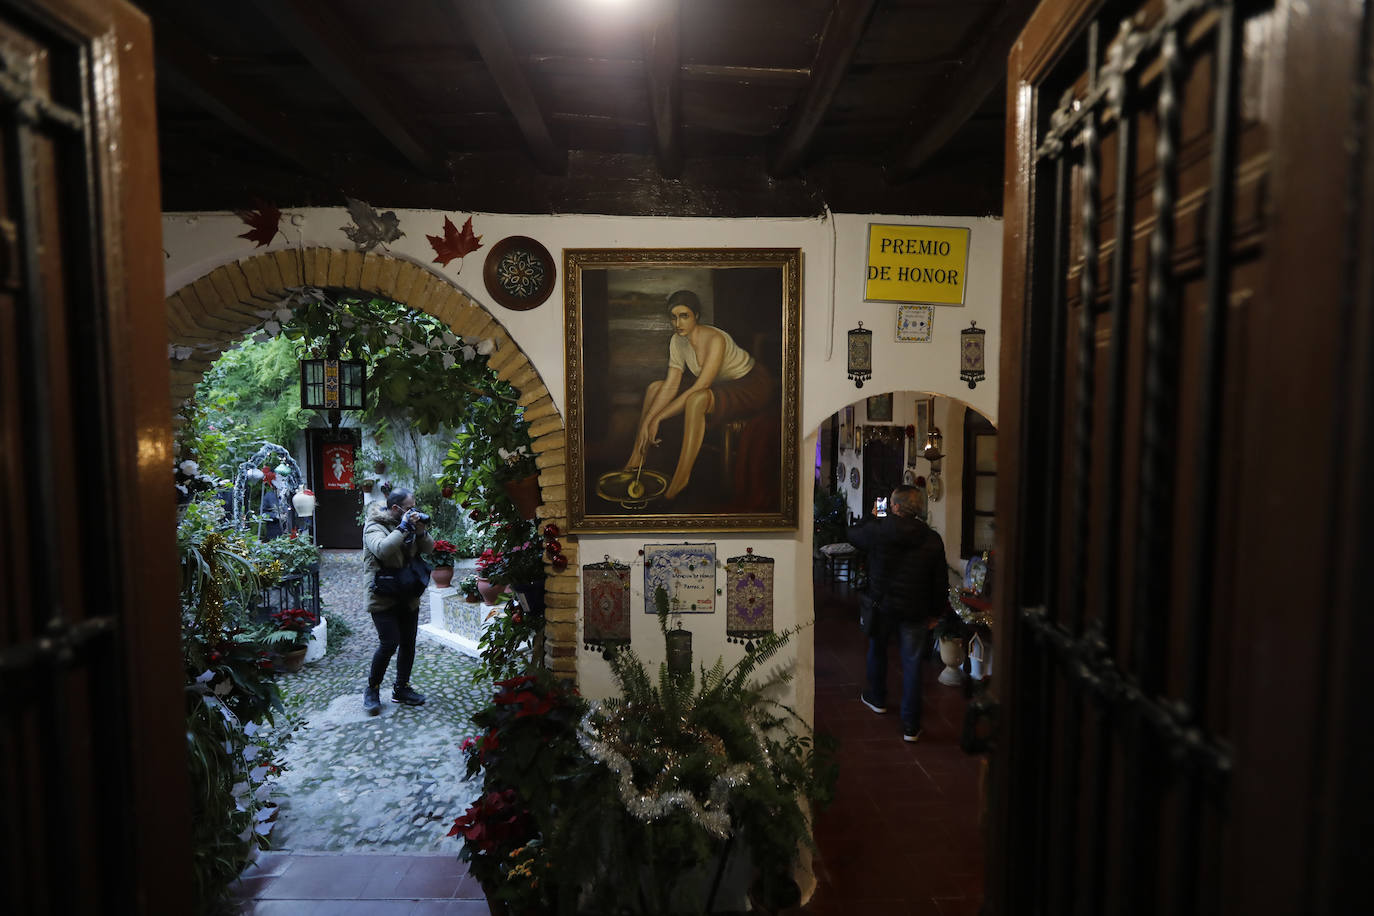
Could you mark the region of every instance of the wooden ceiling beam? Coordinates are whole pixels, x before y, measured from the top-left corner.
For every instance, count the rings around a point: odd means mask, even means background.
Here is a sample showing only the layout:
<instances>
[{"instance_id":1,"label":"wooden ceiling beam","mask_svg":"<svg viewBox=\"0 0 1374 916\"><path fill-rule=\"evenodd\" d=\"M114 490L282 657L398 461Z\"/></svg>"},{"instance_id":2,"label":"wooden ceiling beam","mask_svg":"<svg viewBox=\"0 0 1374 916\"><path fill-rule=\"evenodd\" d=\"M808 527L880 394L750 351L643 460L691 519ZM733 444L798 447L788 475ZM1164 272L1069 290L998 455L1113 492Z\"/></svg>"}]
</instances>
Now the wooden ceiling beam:
<instances>
[{"instance_id":1,"label":"wooden ceiling beam","mask_svg":"<svg viewBox=\"0 0 1374 916\"><path fill-rule=\"evenodd\" d=\"M325 5L304 0L255 0L258 9L344 98L412 165L423 174L437 175L442 172L443 157L422 139L424 134L405 114L406 109L387 87L391 79L371 63L372 57Z\"/></svg>"},{"instance_id":2,"label":"wooden ceiling beam","mask_svg":"<svg viewBox=\"0 0 1374 916\"><path fill-rule=\"evenodd\" d=\"M679 61L680 76L683 81L768 86L801 89L809 83L810 69L730 65ZM645 60L616 58L576 57L567 55L535 54L522 58L528 70L544 73L601 78L632 79L643 78L647 68Z\"/></svg>"},{"instance_id":3,"label":"wooden ceiling beam","mask_svg":"<svg viewBox=\"0 0 1374 916\"><path fill-rule=\"evenodd\" d=\"M662 0L654 8L655 15L646 23L644 35L644 56L656 152L661 176L668 178L680 177L683 165L680 125L682 111L680 73L680 0Z\"/></svg>"},{"instance_id":4,"label":"wooden ceiling beam","mask_svg":"<svg viewBox=\"0 0 1374 916\"><path fill-rule=\"evenodd\" d=\"M770 173L775 177L788 177L798 169L820 125L824 119L862 39L875 4L875 0L836 0L820 40L811 73L811 79L804 96L790 120L770 162Z\"/></svg>"},{"instance_id":5,"label":"wooden ceiling beam","mask_svg":"<svg viewBox=\"0 0 1374 916\"><path fill-rule=\"evenodd\" d=\"M309 171L318 170L320 156L306 135L285 115L262 104L259 96L240 87L199 45L166 21L159 20L156 26L155 51L158 79L252 142Z\"/></svg>"},{"instance_id":6,"label":"wooden ceiling beam","mask_svg":"<svg viewBox=\"0 0 1374 916\"><path fill-rule=\"evenodd\" d=\"M538 168L547 174L560 175L567 171L568 151L555 143L546 120L490 0L449 0L465 27L468 36L476 46L501 94L515 119Z\"/></svg>"},{"instance_id":7,"label":"wooden ceiling beam","mask_svg":"<svg viewBox=\"0 0 1374 916\"><path fill-rule=\"evenodd\" d=\"M989 23L975 29L981 36L959 66L951 70L937 90L920 100L897 156L887 168L887 181L894 183L910 179L980 108L993 88L1000 84L1006 74L1006 61L1009 51L1036 5L1035 0L1014 0L997 7Z\"/></svg>"},{"instance_id":8,"label":"wooden ceiling beam","mask_svg":"<svg viewBox=\"0 0 1374 916\"><path fill-rule=\"evenodd\" d=\"M797 68L779 68L691 63L686 63L682 65L682 78L703 82L716 82L794 88L801 88L808 85L811 71Z\"/></svg>"}]
</instances>

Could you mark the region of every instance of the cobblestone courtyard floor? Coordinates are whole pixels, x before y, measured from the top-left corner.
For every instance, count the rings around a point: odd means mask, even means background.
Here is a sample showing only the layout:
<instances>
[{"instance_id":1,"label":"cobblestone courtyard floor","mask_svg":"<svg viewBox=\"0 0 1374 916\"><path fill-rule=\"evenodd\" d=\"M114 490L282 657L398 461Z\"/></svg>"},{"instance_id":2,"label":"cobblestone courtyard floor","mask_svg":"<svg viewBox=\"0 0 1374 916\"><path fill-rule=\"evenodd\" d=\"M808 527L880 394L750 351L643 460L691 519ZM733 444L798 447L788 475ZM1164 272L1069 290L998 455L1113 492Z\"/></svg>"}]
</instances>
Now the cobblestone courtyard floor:
<instances>
[{"instance_id":1,"label":"cobblestone courtyard floor","mask_svg":"<svg viewBox=\"0 0 1374 916\"><path fill-rule=\"evenodd\" d=\"M429 699L423 707L405 707L390 702L394 659L382 689L383 713L371 718L362 711L361 698L376 637L370 616L363 610L362 551L324 550L320 572L323 614L330 621L345 619L353 631L342 647L281 680L288 707L303 720L285 750L286 772L277 780L278 822L271 838L274 850L302 851L457 854L461 843L446 836L454 818L463 812L477 792L463 778L462 739L473 732L468 717L485 702L491 688L470 683L476 661L420 633L411 683ZM421 604L421 623L428 622L428 597Z\"/></svg>"}]
</instances>

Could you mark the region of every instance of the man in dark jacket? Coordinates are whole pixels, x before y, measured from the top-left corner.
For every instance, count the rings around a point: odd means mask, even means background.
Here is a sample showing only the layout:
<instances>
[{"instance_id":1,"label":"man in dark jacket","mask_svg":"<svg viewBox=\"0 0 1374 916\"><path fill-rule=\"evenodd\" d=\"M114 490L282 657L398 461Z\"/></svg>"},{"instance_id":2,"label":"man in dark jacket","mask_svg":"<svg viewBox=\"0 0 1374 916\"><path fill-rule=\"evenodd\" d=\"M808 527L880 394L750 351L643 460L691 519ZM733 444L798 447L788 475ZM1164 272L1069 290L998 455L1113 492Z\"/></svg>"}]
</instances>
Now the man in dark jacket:
<instances>
[{"instance_id":1,"label":"man in dark jacket","mask_svg":"<svg viewBox=\"0 0 1374 916\"><path fill-rule=\"evenodd\" d=\"M867 656L867 684L860 700L875 713L886 713L887 646L894 632L899 635L903 681L900 711L904 741L915 743L920 737L922 708L920 662L930 620L940 615L948 605L948 579L943 541L918 515L921 494L914 486L897 486L890 498L888 516L869 519L864 524L848 529L847 540L867 553L870 572L870 593L878 609L877 623L870 638Z\"/></svg>"}]
</instances>

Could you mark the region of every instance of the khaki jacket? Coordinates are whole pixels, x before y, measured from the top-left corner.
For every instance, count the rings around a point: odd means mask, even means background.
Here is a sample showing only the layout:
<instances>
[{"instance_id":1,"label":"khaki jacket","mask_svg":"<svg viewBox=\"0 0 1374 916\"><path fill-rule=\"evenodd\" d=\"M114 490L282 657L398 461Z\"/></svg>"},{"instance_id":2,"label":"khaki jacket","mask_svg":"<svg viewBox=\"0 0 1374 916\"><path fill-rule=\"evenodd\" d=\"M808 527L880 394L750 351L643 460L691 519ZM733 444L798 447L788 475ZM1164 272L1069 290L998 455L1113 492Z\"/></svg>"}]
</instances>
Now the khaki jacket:
<instances>
[{"instance_id":1,"label":"khaki jacket","mask_svg":"<svg viewBox=\"0 0 1374 916\"><path fill-rule=\"evenodd\" d=\"M409 599L376 595L371 587L376 572L383 567L395 569L401 568L414 556L431 552L435 542L428 533L415 535L410 544L406 544L404 533L398 530L398 520L394 519L382 502L371 510L363 532L365 609L370 613L391 611L408 605L411 610L418 610L420 597Z\"/></svg>"}]
</instances>

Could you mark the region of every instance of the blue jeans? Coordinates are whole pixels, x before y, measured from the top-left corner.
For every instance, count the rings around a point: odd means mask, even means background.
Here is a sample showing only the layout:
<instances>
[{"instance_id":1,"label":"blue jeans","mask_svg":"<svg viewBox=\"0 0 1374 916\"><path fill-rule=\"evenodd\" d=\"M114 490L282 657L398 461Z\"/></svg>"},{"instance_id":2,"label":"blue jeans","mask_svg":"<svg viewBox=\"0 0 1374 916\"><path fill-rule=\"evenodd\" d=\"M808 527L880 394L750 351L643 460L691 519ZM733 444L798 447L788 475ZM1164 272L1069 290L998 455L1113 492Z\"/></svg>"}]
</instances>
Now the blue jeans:
<instances>
[{"instance_id":1,"label":"blue jeans","mask_svg":"<svg viewBox=\"0 0 1374 916\"><path fill-rule=\"evenodd\" d=\"M920 731L922 707L920 668L923 649L928 630L925 621L895 621L884 618L869 640L867 659L867 699L879 706L886 706L886 681L888 657L888 642L895 633L900 635L899 650L903 674L900 712L904 734L913 735Z\"/></svg>"}]
</instances>

